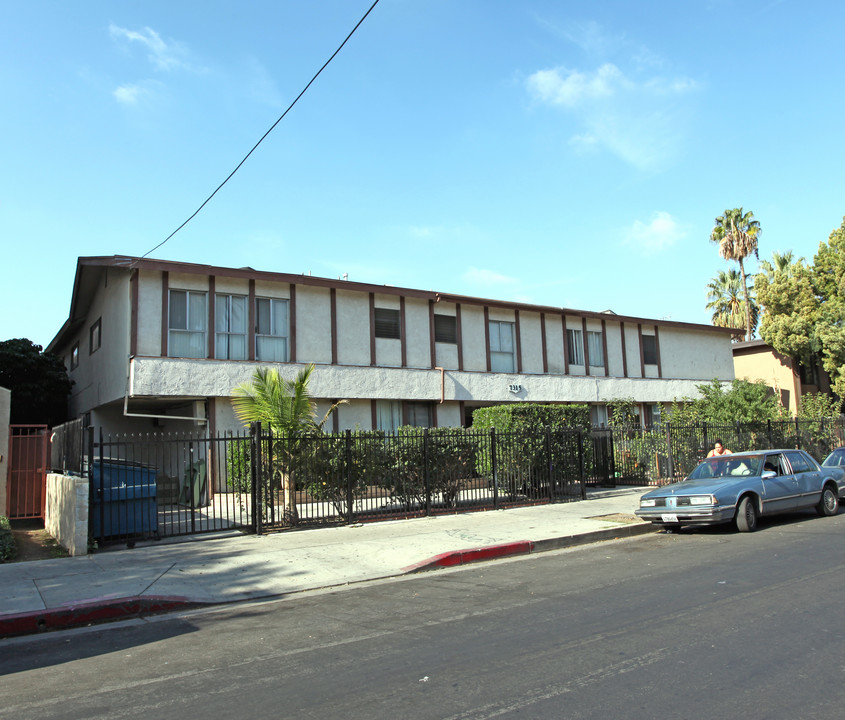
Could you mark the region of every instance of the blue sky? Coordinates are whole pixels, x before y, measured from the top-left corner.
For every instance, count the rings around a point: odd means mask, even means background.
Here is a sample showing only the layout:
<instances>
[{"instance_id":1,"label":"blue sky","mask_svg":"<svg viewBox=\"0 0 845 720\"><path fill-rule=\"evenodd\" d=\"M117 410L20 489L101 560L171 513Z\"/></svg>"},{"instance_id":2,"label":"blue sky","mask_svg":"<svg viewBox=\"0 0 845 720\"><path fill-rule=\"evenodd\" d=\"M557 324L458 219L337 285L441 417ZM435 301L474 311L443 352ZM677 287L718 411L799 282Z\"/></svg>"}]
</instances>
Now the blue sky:
<instances>
[{"instance_id":1,"label":"blue sky","mask_svg":"<svg viewBox=\"0 0 845 720\"><path fill-rule=\"evenodd\" d=\"M845 100L845 5L834 1L572 2L547 0L383 0L285 119L203 211L152 258L315 275L580 309L706 323L705 286L727 264L708 241L715 217L733 206L752 210L761 222L760 259L790 249L809 260L845 214L843 121ZM0 10L0 138L1 339L24 336L46 346L67 317L77 256L142 255L162 241L202 203L287 107L369 7L371 0L126 2L6 2Z\"/></svg>"}]
</instances>

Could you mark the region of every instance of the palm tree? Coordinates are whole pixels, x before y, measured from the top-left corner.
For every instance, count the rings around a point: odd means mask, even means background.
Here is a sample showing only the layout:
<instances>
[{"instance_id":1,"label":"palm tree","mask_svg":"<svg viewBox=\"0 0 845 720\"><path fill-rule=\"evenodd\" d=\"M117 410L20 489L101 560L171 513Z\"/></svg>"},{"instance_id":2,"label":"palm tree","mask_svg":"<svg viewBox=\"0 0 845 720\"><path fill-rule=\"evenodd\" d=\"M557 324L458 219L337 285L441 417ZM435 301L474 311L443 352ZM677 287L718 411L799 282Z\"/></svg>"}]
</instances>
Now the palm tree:
<instances>
[{"instance_id":1,"label":"palm tree","mask_svg":"<svg viewBox=\"0 0 845 720\"><path fill-rule=\"evenodd\" d=\"M712 311L712 322L714 326L741 329L747 326L746 313L746 302L743 296L740 272L734 269L725 271L721 271L707 284L707 309ZM758 308L752 297L751 302L751 321L752 329L756 329L759 313ZM733 336L735 340L742 339L744 332L740 332Z\"/></svg>"},{"instance_id":2,"label":"palm tree","mask_svg":"<svg viewBox=\"0 0 845 720\"><path fill-rule=\"evenodd\" d=\"M770 262L765 260L760 263L760 271L765 274L770 283L773 281L776 275L785 272L789 278L792 274L794 265L803 262L805 258L799 258L796 262L792 249L783 253L775 251L772 254L772 261Z\"/></svg>"},{"instance_id":3,"label":"palm tree","mask_svg":"<svg viewBox=\"0 0 845 720\"><path fill-rule=\"evenodd\" d=\"M279 473L283 494L284 517L288 522L295 523L298 516L294 499L293 461L297 453L298 444L295 440L304 436L320 434L325 423L338 406L347 401L343 400L333 404L323 418L317 423L316 404L309 393L308 385L315 366L311 364L299 371L293 380L284 380L275 368L257 368L250 382L242 383L233 390L232 404L236 415L244 423L259 422L270 428L274 436L274 460Z\"/></svg>"},{"instance_id":4,"label":"palm tree","mask_svg":"<svg viewBox=\"0 0 845 720\"><path fill-rule=\"evenodd\" d=\"M744 213L743 208L727 209L722 215L716 218L714 227L711 233L710 240L719 245L719 253L724 259L738 261L746 305L750 307L751 303L744 264L744 260L753 254L758 260L758 238L761 233L760 223L754 217L753 212ZM751 314L746 312L746 332L745 339L749 341L752 337Z\"/></svg>"}]
</instances>

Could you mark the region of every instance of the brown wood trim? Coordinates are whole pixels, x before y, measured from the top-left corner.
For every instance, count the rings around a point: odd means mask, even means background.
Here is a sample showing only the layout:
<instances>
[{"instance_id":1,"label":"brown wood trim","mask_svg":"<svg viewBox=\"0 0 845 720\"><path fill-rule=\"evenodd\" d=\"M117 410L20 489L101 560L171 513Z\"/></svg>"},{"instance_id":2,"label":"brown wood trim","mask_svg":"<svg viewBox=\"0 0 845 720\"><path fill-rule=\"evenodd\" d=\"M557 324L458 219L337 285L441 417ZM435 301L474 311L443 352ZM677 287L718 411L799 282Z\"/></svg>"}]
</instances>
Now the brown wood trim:
<instances>
[{"instance_id":1,"label":"brown wood trim","mask_svg":"<svg viewBox=\"0 0 845 720\"><path fill-rule=\"evenodd\" d=\"M437 366L436 353L435 330L434 325L434 299L429 299L429 323L430 345L430 366L432 369Z\"/></svg>"},{"instance_id":2,"label":"brown wood trim","mask_svg":"<svg viewBox=\"0 0 845 720\"><path fill-rule=\"evenodd\" d=\"M491 353L490 349L489 316L489 308L484 305L484 321L485 339L486 361L486 366L487 372L491 372Z\"/></svg>"},{"instance_id":3,"label":"brown wood trim","mask_svg":"<svg viewBox=\"0 0 845 720\"><path fill-rule=\"evenodd\" d=\"M642 323L637 324L638 335L639 353L640 361L641 377L645 379L645 368L643 351L642 330Z\"/></svg>"},{"instance_id":4,"label":"brown wood trim","mask_svg":"<svg viewBox=\"0 0 845 720\"><path fill-rule=\"evenodd\" d=\"M458 302L456 305L456 329L458 348L457 346L458 362L458 370L463 372L463 362L462 339L462 317L461 306Z\"/></svg>"},{"instance_id":5,"label":"brown wood trim","mask_svg":"<svg viewBox=\"0 0 845 720\"><path fill-rule=\"evenodd\" d=\"M169 272L162 272L162 295L161 338L160 347L161 357L168 357L169 319Z\"/></svg>"},{"instance_id":6,"label":"brown wood trim","mask_svg":"<svg viewBox=\"0 0 845 720\"><path fill-rule=\"evenodd\" d=\"M215 357L215 344L216 324L215 320L216 304L216 276L210 275L208 279L208 297L209 301L207 310L208 316L207 358L211 359Z\"/></svg>"},{"instance_id":7,"label":"brown wood trim","mask_svg":"<svg viewBox=\"0 0 845 720\"><path fill-rule=\"evenodd\" d=\"M605 376L609 378L609 361L608 356L607 335L606 322L604 319L601 321L602 333L602 343L604 359L604 368Z\"/></svg>"},{"instance_id":8,"label":"brown wood trim","mask_svg":"<svg viewBox=\"0 0 845 720\"><path fill-rule=\"evenodd\" d=\"M370 365L375 367L376 361L376 349L375 326L375 294L371 291L369 294L369 309L370 331Z\"/></svg>"},{"instance_id":9,"label":"brown wood trim","mask_svg":"<svg viewBox=\"0 0 845 720\"><path fill-rule=\"evenodd\" d=\"M289 331L290 335L289 344L289 362L293 363L297 362L297 349L296 345L297 329L297 315L296 292L296 285L291 282L289 292L290 296L289 315Z\"/></svg>"},{"instance_id":10,"label":"brown wood trim","mask_svg":"<svg viewBox=\"0 0 845 720\"><path fill-rule=\"evenodd\" d=\"M517 373L522 373L521 337L521 330L519 310L515 310L515 348L517 363Z\"/></svg>"},{"instance_id":11,"label":"brown wood trim","mask_svg":"<svg viewBox=\"0 0 845 720\"><path fill-rule=\"evenodd\" d=\"M400 309L399 319L400 323L400 343L401 365L403 368L407 367L407 353L406 330L406 318L405 297L401 295L399 299Z\"/></svg>"},{"instance_id":12,"label":"brown wood trim","mask_svg":"<svg viewBox=\"0 0 845 720\"><path fill-rule=\"evenodd\" d=\"M547 353L546 330L546 317L545 313L540 313L541 329L541 337L542 357L543 373L548 375L548 358Z\"/></svg>"},{"instance_id":13,"label":"brown wood trim","mask_svg":"<svg viewBox=\"0 0 845 720\"><path fill-rule=\"evenodd\" d=\"M459 401L460 424L461 428L466 426L465 415L465 401Z\"/></svg>"},{"instance_id":14,"label":"brown wood trim","mask_svg":"<svg viewBox=\"0 0 845 720\"><path fill-rule=\"evenodd\" d=\"M375 399L371 399L371 420L372 430L378 430L377 411L377 402Z\"/></svg>"},{"instance_id":15,"label":"brown wood trim","mask_svg":"<svg viewBox=\"0 0 845 720\"><path fill-rule=\"evenodd\" d=\"M584 360L585 372L586 376L590 376L590 364L589 351L587 339L587 321L586 317L582 317L582 345Z\"/></svg>"},{"instance_id":16,"label":"brown wood trim","mask_svg":"<svg viewBox=\"0 0 845 720\"><path fill-rule=\"evenodd\" d=\"M253 362L256 358L256 288L256 284L254 279L249 279L248 294L248 335L247 339L248 349L248 359Z\"/></svg>"},{"instance_id":17,"label":"brown wood trim","mask_svg":"<svg viewBox=\"0 0 845 720\"><path fill-rule=\"evenodd\" d=\"M564 374L569 375L570 373L568 345L568 333L567 331L566 316L561 314L563 344L564 366Z\"/></svg>"},{"instance_id":18,"label":"brown wood trim","mask_svg":"<svg viewBox=\"0 0 845 720\"><path fill-rule=\"evenodd\" d=\"M659 335L658 326L656 325L654 326L655 338L655 347L657 358L658 378L662 379L662 367L660 350L659 339Z\"/></svg>"},{"instance_id":19,"label":"brown wood trim","mask_svg":"<svg viewBox=\"0 0 845 720\"><path fill-rule=\"evenodd\" d=\"M622 353L623 371L623 375L626 379L628 377L627 356L626 341L625 330L625 326L624 322L620 322L621 343Z\"/></svg>"},{"instance_id":20,"label":"brown wood trim","mask_svg":"<svg viewBox=\"0 0 845 720\"><path fill-rule=\"evenodd\" d=\"M338 362L338 348L337 325L337 292L335 288L330 288L330 318L331 326L330 330L331 334L331 363L335 366Z\"/></svg>"},{"instance_id":21,"label":"brown wood trim","mask_svg":"<svg viewBox=\"0 0 845 720\"><path fill-rule=\"evenodd\" d=\"M130 275L130 328L129 351L130 357L136 357L138 348L138 328L139 306L139 271L134 268Z\"/></svg>"}]
</instances>

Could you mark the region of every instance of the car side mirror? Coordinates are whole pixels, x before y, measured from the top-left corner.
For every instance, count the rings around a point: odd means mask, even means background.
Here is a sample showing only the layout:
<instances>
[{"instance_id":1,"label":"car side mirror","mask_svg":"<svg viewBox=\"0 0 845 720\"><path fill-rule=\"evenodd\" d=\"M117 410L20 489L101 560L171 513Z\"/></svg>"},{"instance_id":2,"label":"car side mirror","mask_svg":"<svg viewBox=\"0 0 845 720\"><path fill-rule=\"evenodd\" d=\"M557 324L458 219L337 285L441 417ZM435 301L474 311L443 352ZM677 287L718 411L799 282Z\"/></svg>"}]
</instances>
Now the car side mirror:
<instances>
[{"instance_id":1,"label":"car side mirror","mask_svg":"<svg viewBox=\"0 0 845 720\"><path fill-rule=\"evenodd\" d=\"M761 476L762 479L768 479L773 478L777 476L776 472L770 470L768 471L764 471Z\"/></svg>"}]
</instances>

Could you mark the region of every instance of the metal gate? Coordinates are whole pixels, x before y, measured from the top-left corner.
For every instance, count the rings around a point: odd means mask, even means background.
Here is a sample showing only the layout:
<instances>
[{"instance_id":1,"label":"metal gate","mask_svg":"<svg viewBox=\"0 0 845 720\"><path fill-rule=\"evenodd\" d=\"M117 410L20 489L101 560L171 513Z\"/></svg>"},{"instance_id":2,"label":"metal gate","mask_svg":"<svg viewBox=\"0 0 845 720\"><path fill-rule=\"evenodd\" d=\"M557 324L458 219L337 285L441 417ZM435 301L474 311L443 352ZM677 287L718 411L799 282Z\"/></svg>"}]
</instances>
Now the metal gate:
<instances>
[{"instance_id":1,"label":"metal gate","mask_svg":"<svg viewBox=\"0 0 845 720\"><path fill-rule=\"evenodd\" d=\"M47 425L10 425L10 438L6 514L10 519L43 518L46 498L46 476L48 467L49 433Z\"/></svg>"}]
</instances>

